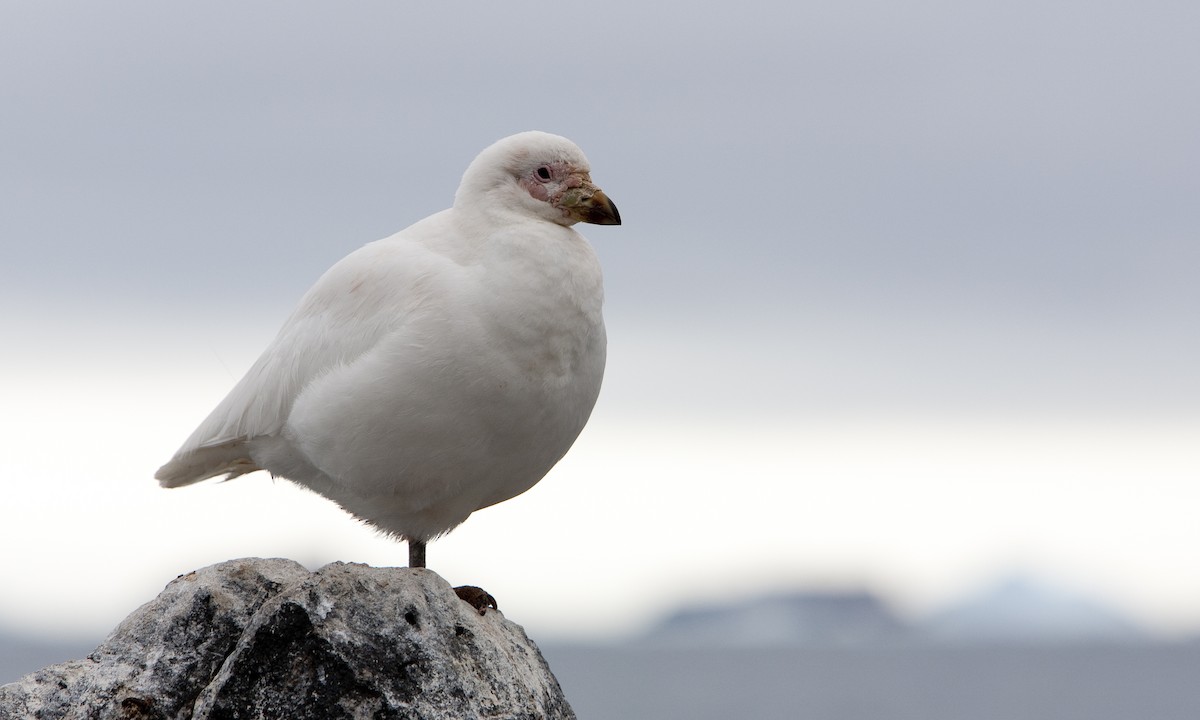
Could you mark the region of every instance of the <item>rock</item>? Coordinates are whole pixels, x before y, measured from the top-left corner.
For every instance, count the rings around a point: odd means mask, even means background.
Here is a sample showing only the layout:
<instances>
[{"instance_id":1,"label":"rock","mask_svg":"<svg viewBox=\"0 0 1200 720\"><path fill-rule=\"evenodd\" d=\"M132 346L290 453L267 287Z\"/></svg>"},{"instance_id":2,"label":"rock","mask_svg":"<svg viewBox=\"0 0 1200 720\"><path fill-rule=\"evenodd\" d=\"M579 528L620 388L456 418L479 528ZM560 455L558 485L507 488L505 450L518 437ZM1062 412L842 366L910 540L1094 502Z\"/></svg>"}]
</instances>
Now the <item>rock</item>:
<instances>
[{"instance_id":1,"label":"rock","mask_svg":"<svg viewBox=\"0 0 1200 720\"><path fill-rule=\"evenodd\" d=\"M353 718L493 718L550 719L576 717L537 647L520 628L494 609L482 614L461 600L443 579L429 570L333 563L313 573L289 560L244 559L222 563L178 577L154 600L134 612L87 658L44 668L0 689L0 718L160 719L229 720L284 718L291 720Z\"/></svg>"}]
</instances>

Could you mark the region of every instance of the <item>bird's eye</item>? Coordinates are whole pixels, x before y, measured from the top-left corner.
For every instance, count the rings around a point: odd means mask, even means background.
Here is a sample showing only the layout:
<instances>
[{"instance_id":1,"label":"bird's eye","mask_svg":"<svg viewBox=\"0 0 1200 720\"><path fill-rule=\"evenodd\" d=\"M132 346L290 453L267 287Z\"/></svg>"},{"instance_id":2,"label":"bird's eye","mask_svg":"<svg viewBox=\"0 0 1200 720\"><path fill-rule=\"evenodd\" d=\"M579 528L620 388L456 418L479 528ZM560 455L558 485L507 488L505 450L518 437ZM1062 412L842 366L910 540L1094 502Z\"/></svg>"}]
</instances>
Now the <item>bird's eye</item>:
<instances>
[{"instance_id":1,"label":"bird's eye","mask_svg":"<svg viewBox=\"0 0 1200 720\"><path fill-rule=\"evenodd\" d=\"M536 171L538 178L543 182L551 180L551 173L550 169L546 166L540 166Z\"/></svg>"}]
</instances>

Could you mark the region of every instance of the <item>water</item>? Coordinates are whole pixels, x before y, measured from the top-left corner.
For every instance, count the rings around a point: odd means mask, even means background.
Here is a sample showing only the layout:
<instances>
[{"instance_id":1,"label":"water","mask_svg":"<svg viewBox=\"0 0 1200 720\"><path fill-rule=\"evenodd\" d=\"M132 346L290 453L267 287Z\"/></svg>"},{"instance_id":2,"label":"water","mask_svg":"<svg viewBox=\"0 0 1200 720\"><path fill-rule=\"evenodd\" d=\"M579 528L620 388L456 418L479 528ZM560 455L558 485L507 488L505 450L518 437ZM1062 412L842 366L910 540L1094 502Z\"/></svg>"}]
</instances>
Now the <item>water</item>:
<instances>
[{"instance_id":1,"label":"water","mask_svg":"<svg viewBox=\"0 0 1200 720\"><path fill-rule=\"evenodd\" d=\"M544 653L581 720L682 720L777 719L828 720L1195 720L1200 717L1200 644L1169 645L983 647L924 645L850 648L700 649L548 647Z\"/></svg>"},{"instance_id":2,"label":"water","mask_svg":"<svg viewBox=\"0 0 1200 720\"><path fill-rule=\"evenodd\" d=\"M668 649L634 645L607 647L543 647L543 652L581 720L775 720L1197 720L1200 716L1200 643L1172 645L1036 645L1013 647L910 645L832 647ZM2 644L0 684L46 664L86 655L95 643L57 646Z\"/></svg>"}]
</instances>

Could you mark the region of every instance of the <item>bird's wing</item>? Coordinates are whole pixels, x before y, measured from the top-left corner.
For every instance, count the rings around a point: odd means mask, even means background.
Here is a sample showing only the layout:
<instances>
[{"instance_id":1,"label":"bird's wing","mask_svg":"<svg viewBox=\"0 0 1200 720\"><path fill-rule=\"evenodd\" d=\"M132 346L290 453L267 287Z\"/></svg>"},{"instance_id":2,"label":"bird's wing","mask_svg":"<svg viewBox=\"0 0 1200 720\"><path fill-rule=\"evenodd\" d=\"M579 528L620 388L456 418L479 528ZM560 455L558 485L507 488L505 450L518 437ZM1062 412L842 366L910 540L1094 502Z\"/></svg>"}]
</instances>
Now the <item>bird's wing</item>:
<instances>
[{"instance_id":1,"label":"bird's wing","mask_svg":"<svg viewBox=\"0 0 1200 720\"><path fill-rule=\"evenodd\" d=\"M429 283L422 281L432 275L432 269L448 262L422 245L402 238L418 225L396 236L366 245L334 265L311 288L270 345L239 382L156 475L164 486L181 486L223 474L232 477L259 469L249 457L245 443L252 438L279 435L297 397L311 381L362 356L389 334L404 325L410 312L428 302Z\"/></svg>"}]
</instances>

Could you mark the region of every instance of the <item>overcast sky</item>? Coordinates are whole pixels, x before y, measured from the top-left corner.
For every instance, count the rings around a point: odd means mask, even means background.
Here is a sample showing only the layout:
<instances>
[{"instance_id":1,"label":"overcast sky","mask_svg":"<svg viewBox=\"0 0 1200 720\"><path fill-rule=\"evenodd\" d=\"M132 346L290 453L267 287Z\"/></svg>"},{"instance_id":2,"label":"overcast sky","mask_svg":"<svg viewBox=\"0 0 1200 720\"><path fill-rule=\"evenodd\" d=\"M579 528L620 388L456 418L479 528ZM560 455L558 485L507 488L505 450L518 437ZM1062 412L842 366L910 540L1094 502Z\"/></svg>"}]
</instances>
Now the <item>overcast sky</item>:
<instances>
[{"instance_id":1,"label":"overcast sky","mask_svg":"<svg viewBox=\"0 0 1200 720\"><path fill-rule=\"evenodd\" d=\"M530 631L572 636L624 631L676 602L814 583L865 583L918 610L1002 571L1029 570L1095 591L1156 628L1200 628L1196 508L1200 498L1200 132L1200 6L1184 2L736 3L704 9L685 3L418 5L407 3L0 3L0 263L2 544L20 578L0 583L0 623L47 629L66 613L80 626L109 626L175 575L230 556L280 554L306 561L404 562L403 548L373 537L326 502L264 479L161 492L150 477L261 351L304 290L341 255L449 205L461 173L480 148L512 132L538 128L572 137L587 152L597 181L622 209L623 227L584 227L606 266L611 366L595 417L573 454L530 494L483 513L430 549L430 565L456 583L485 584ZM94 584L81 608L80 579Z\"/></svg>"}]
</instances>

